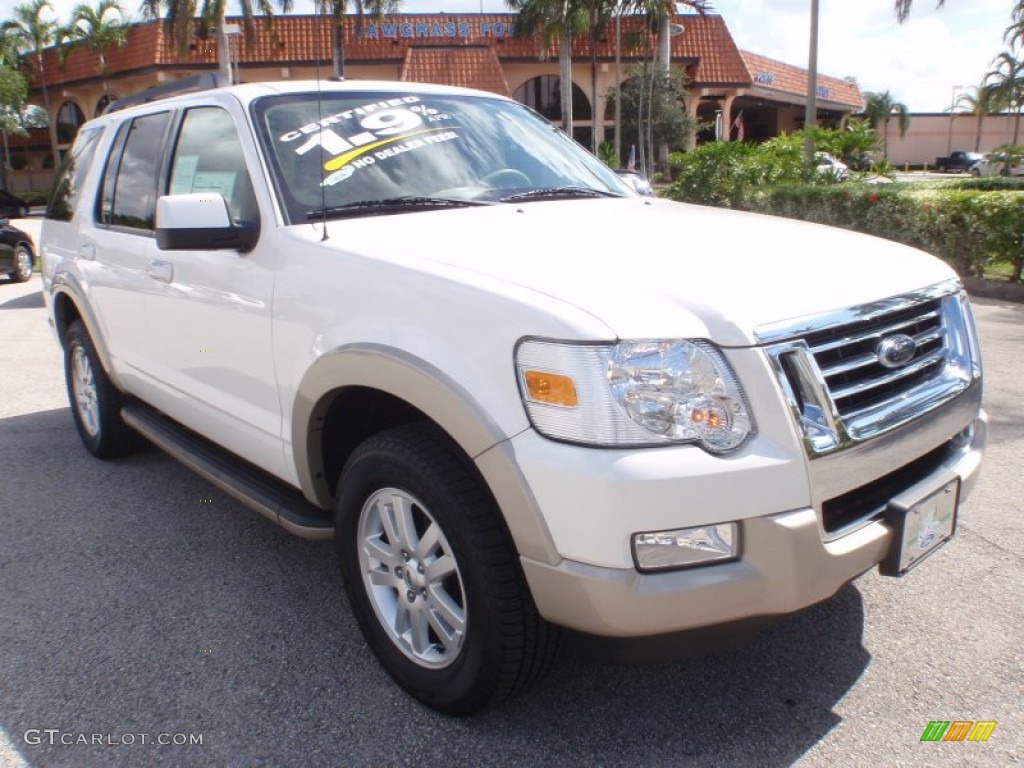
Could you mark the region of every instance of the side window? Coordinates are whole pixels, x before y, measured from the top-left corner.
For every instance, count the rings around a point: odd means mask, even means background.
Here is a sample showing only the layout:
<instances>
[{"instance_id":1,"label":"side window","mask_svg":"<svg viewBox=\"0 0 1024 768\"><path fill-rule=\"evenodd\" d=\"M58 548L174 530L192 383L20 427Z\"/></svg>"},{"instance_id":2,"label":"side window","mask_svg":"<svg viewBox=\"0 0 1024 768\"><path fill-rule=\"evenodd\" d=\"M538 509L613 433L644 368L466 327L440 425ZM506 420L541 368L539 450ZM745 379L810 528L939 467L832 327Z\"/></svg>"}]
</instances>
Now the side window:
<instances>
[{"instance_id":1,"label":"side window","mask_svg":"<svg viewBox=\"0 0 1024 768\"><path fill-rule=\"evenodd\" d=\"M99 213L100 222L108 225L152 231L154 227L157 182L163 137L170 115L166 112L137 118L122 126L114 143L105 173Z\"/></svg>"},{"instance_id":2,"label":"side window","mask_svg":"<svg viewBox=\"0 0 1024 768\"><path fill-rule=\"evenodd\" d=\"M103 128L96 127L81 131L78 136L67 159L61 166L46 215L48 219L67 221L72 219L86 174L92 162Z\"/></svg>"},{"instance_id":3,"label":"side window","mask_svg":"<svg viewBox=\"0 0 1024 768\"><path fill-rule=\"evenodd\" d=\"M112 212L117 175L124 144L130 129L130 122L121 125L111 146L104 171L103 182L98 202L97 221L102 224L109 226L111 222Z\"/></svg>"},{"instance_id":4,"label":"side window","mask_svg":"<svg viewBox=\"0 0 1024 768\"><path fill-rule=\"evenodd\" d=\"M232 118L226 110L216 107L198 107L186 111L175 149L168 191L170 195L197 192L219 192L226 200L233 219L237 221L255 221L258 217L258 211L242 147Z\"/></svg>"}]
</instances>

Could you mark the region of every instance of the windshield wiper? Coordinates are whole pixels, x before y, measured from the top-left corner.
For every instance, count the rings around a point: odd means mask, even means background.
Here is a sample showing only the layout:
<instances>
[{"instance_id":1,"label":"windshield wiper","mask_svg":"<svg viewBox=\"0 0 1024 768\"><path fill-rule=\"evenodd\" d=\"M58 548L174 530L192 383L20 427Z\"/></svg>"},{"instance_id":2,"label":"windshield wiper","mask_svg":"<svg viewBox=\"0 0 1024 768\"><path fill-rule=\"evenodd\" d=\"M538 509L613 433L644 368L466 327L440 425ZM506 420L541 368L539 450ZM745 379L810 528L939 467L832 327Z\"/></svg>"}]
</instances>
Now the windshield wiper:
<instances>
[{"instance_id":1,"label":"windshield wiper","mask_svg":"<svg viewBox=\"0 0 1024 768\"><path fill-rule=\"evenodd\" d=\"M431 209L491 205L496 204L488 201L419 196L402 196L390 198L358 201L324 209L306 211L307 220L323 218L341 218L351 216L376 215Z\"/></svg>"},{"instance_id":2,"label":"windshield wiper","mask_svg":"<svg viewBox=\"0 0 1024 768\"><path fill-rule=\"evenodd\" d=\"M600 197L622 197L622 195L602 190L579 186L564 186L549 188L539 188L521 192L501 198L501 202L509 202L532 199L577 198Z\"/></svg>"}]
</instances>

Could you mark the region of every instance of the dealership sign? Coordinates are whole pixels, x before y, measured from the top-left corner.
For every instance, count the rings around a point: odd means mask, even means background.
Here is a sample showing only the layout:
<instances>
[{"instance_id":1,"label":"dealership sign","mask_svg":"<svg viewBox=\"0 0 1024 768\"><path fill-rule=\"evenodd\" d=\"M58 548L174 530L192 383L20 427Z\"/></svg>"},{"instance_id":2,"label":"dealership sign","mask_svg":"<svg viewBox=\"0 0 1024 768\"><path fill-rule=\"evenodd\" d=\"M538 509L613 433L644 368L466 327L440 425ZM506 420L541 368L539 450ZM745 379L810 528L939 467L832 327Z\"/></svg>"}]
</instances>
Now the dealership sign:
<instances>
[{"instance_id":1,"label":"dealership sign","mask_svg":"<svg viewBox=\"0 0 1024 768\"><path fill-rule=\"evenodd\" d=\"M474 19L460 19L456 17L450 20L446 19L412 22L371 22L366 24L362 36L367 39L394 39L439 38L458 39L481 38L501 39L514 36L516 24L509 22Z\"/></svg>"}]
</instances>

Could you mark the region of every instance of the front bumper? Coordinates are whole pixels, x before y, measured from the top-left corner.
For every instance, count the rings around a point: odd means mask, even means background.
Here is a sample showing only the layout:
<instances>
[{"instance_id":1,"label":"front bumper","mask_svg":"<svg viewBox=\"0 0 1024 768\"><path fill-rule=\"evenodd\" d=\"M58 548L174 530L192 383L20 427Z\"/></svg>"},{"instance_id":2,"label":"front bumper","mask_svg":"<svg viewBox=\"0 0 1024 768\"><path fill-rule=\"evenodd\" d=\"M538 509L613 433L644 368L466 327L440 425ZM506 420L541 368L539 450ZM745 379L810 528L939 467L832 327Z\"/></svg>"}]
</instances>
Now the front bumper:
<instances>
[{"instance_id":1,"label":"front bumper","mask_svg":"<svg viewBox=\"0 0 1024 768\"><path fill-rule=\"evenodd\" d=\"M822 528L820 512L810 504L790 511L740 519L741 556L738 561L657 574L641 573L632 568L614 568L565 559L555 565L523 557L523 569L541 615L554 623L592 635L619 638L637 638L729 623L751 618L792 613L831 597L845 584L882 561L890 551L893 535L883 519L867 520L836 538L827 537ZM962 479L961 500L967 497L977 477L986 441L987 418L983 412L963 424L963 407L931 420L946 422L951 446L942 461L918 480L954 473ZM951 439L969 425L974 425L968 441ZM748 496L759 497L756 483L745 487ZM858 461L851 456L850 471L856 475ZM896 458L887 450L890 462Z\"/></svg>"}]
</instances>

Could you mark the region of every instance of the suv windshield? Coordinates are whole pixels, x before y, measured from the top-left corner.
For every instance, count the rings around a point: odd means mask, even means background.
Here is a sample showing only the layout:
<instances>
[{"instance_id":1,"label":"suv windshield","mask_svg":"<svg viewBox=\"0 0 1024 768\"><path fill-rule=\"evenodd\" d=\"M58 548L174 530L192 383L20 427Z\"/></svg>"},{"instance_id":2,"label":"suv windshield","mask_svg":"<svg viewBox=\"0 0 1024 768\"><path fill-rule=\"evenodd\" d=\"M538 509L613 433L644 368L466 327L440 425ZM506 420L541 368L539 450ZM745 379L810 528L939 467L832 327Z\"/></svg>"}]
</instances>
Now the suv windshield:
<instances>
[{"instance_id":1,"label":"suv windshield","mask_svg":"<svg viewBox=\"0 0 1024 768\"><path fill-rule=\"evenodd\" d=\"M262 98L254 104L254 112L260 140L270 160L278 195L293 224L325 213L329 216L357 216L466 205L579 197L622 196L631 194L608 168L544 119L522 105L497 98L469 95L389 92L310 93Z\"/></svg>"}]
</instances>

